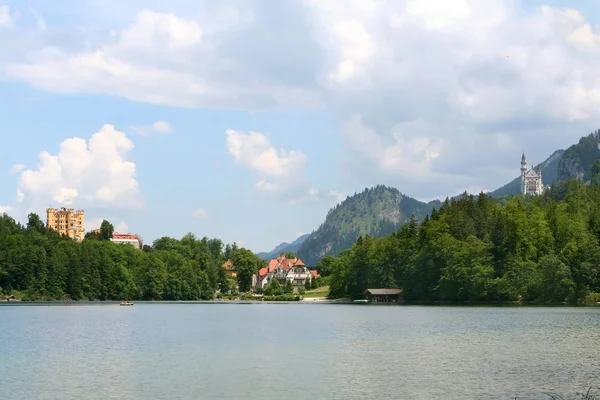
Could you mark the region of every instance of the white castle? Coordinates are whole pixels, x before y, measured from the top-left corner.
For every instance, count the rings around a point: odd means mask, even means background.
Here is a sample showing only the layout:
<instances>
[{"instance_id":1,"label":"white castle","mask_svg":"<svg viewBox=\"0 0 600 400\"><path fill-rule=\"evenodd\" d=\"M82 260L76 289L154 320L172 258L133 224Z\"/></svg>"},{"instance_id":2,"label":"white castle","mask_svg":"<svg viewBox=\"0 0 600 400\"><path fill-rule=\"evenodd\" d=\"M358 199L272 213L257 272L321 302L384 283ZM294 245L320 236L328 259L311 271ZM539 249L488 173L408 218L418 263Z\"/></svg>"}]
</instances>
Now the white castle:
<instances>
[{"instance_id":1,"label":"white castle","mask_svg":"<svg viewBox=\"0 0 600 400\"><path fill-rule=\"evenodd\" d=\"M542 174L541 170L538 165L537 171L534 167L528 170L526 164L527 164L525 154L523 153L521 161L521 193L524 195L537 195L542 194L543 190Z\"/></svg>"}]
</instances>

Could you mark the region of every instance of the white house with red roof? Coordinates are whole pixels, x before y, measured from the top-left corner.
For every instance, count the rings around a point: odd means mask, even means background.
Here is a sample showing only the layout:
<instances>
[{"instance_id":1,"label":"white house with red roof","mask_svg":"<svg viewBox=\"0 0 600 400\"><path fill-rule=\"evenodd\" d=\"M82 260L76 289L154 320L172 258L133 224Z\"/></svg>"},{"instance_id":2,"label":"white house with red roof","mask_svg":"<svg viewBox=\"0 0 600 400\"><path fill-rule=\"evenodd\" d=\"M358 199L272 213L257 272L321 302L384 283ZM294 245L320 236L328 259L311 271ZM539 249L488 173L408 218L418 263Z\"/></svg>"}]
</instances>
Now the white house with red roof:
<instances>
[{"instance_id":1,"label":"white house with red roof","mask_svg":"<svg viewBox=\"0 0 600 400\"><path fill-rule=\"evenodd\" d=\"M135 249L140 249L143 245L140 239L137 235L129 233L125 234L115 232L110 240L114 243L123 244L127 244L132 245Z\"/></svg>"},{"instance_id":2,"label":"white house with red roof","mask_svg":"<svg viewBox=\"0 0 600 400\"><path fill-rule=\"evenodd\" d=\"M299 258L289 259L282 254L275 259L273 259L269 262L268 267L260 269L258 273L253 276L252 285L254 289L262 289L275 279L277 279L281 285L285 285L288 281L292 282L293 286L297 287L305 285L307 280L310 281L314 278L318 277L318 272L309 270Z\"/></svg>"}]
</instances>

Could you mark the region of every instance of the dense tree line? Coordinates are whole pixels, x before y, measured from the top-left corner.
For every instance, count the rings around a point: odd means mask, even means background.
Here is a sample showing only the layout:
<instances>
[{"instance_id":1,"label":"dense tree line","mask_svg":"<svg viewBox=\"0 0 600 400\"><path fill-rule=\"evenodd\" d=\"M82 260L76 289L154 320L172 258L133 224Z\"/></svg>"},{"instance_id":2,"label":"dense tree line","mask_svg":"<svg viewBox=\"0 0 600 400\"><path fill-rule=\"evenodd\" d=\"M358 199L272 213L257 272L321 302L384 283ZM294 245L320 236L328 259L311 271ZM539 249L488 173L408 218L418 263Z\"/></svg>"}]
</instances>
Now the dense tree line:
<instances>
[{"instance_id":1,"label":"dense tree line","mask_svg":"<svg viewBox=\"0 0 600 400\"><path fill-rule=\"evenodd\" d=\"M324 276L331 275L330 297L360 297L366 288L402 288L405 300L436 301L513 301L517 300L543 302L582 301L600 301L600 161L591 169L592 181L587 183L572 180L554 184L544 195L533 197L515 196L500 202L482 193L478 196L464 194L461 198L445 201L439 210L435 210L420 223L414 218L395 233L385 238L360 237L352 247L336 258L328 257L321 260L317 267Z\"/></svg>"},{"instance_id":2,"label":"dense tree line","mask_svg":"<svg viewBox=\"0 0 600 400\"><path fill-rule=\"evenodd\" d=\"M99 234L87 235L81 244L46 228L37 214L29 214L27 225L23 226L7 215L0 215L0 294L16 293L26 299L118 300L122 299L167 300L188 300L211 299L217 291L224 293L238 289L247 290L251 282L251 277L263 261L257 259L251 251L232 245L224 245L219 239L197 238L191 233L178 240L167 237L158 238L151 246L145 245L141 251L128 245L116 244L109 241L112 234L112 226L107 222L103 224ZM238 269L238 281L228 277L221 266L228 259L233 260Z\"/></svg>"}]
</instances>

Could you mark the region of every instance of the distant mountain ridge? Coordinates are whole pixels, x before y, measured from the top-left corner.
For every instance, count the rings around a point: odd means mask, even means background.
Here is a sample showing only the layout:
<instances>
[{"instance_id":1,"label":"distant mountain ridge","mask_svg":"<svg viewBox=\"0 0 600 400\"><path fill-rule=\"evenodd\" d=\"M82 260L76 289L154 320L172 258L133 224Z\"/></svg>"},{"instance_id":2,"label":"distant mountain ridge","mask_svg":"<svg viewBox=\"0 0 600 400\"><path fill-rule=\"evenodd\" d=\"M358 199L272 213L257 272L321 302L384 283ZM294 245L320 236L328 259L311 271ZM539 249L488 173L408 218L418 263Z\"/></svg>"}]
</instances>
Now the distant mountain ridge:
<instances>
[{"instance_id":1,"label":"distant mountain ridge","mask_svg":"<svg viewBox=\"0 0 600 400\"><path fill-rule=\"evenodd\" d=\"M443 203L438 200L425 203L405 195L395 188L380 185L349 197L329 211L324 221L317 230L300 238L291 244L283 243L270 252L258 255L268 259L279 253L289 251L295 252L308 266L314 266L324 255L336 255L352 246L360 235L368 234L373 237L382 237L396 231L414 215L419 221L429 214L433 208L439 208ZM535 167L541 169L544 185L551 185L556 182L571 179L589 180L589 170L596 159L600 159L600 129L582 138L578 142L565 150L560 149L555 151L544 161ZM497 189L486 193L495 198L521 194L521 179L519 175L510 182Z\"/></svg>"},{"instance_id":2,"label":"distant mountain ridge","mask_svg":"<svg viewBox=\"0 0 600 400\"><path fill-rule=\"evenodd\" d=\"M421 219L428 215L434 207L439 208L442 203L438 200L427 203L422 202L403 194L397 189L381 185L379 185L349 197L329 211L324 222L304 240L297 253L306 265L313 266L325 255L337 255L341 251L348 248L362 235L368 234L373 237L381 237L386 236L397 230L414 215L417 219Z\"/></svg>"},{"instance_id":3,"label":"distant mountain ridge","mask_svg":"<svg viewBox=\"0 0 600 400\"><path fill-rule=\"evenodd\" d=\"M291 243L284 242L275 247L274 249L269 252L263 252L256 254L259 257L266 260L270 260L276 258L280 253L284 253L291 252L296 253L301 245L311 234L304 234L300 236L295 240Z\"/></svg>"}]
</instances>

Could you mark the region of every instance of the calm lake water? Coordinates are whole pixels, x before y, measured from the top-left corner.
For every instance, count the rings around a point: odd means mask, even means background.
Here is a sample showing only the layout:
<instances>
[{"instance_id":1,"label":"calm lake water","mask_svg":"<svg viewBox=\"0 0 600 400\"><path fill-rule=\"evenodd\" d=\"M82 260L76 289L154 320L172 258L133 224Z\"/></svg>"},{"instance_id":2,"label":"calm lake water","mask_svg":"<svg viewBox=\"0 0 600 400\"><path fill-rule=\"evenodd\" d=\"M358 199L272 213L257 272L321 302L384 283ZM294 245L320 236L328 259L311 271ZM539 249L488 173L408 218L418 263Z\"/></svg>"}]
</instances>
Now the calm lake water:
<instances>
[{"instance_id":1,"label":"calm lake water","mask_svg":"<svg viewBox=\"0 0 600 400\"><path fill-rule=\"evenodd\" d=\"M133 307L114 305L24 306L0 306L0 398L15 400L78 399L274 399L469 399L542 399L547 391L572 396L590 386L600 386L600 308L463 307L278 304L138 304Z\"/></svg>"}]
</instances>

